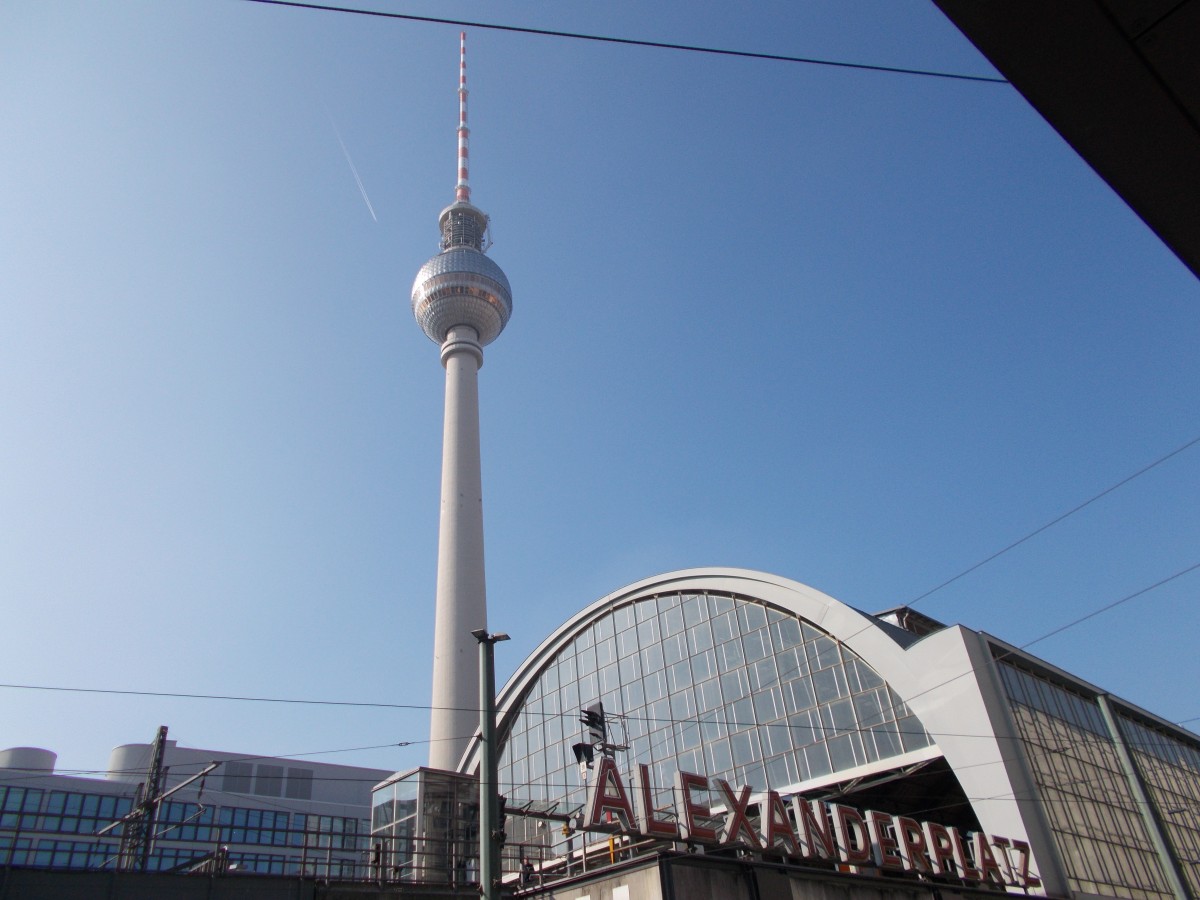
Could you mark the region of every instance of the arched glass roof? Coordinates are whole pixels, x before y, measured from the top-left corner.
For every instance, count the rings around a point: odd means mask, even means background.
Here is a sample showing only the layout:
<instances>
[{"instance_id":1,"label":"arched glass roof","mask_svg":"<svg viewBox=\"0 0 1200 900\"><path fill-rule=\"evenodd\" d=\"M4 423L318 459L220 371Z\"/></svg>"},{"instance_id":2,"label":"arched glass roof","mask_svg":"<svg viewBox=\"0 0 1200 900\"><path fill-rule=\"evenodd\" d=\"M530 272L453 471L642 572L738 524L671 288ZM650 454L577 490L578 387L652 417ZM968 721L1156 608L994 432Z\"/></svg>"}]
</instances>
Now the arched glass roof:
<instances>
[{"instance_id":1,"label":"arched glass roof","mask_svg":"<svg viewBox=\"0 0 1200 900\"><path fill-rule=\"evenodd\" d=\"M683 770L726 779L732 784L784 790L802 783L930 746L931 738L894 691L848 646L794 613L740 594L676 590L616 604L571 632L546 660L501 725L500 787L514 807L531 803L563 813L583 805L585 788L571 745L587 740L579 710L600 701L610 721L609 742L629 746L617 755L618 767L626 774L642 763L649 765L658 804L668 805L675 771Z\"/></svg>"}]
</instances>

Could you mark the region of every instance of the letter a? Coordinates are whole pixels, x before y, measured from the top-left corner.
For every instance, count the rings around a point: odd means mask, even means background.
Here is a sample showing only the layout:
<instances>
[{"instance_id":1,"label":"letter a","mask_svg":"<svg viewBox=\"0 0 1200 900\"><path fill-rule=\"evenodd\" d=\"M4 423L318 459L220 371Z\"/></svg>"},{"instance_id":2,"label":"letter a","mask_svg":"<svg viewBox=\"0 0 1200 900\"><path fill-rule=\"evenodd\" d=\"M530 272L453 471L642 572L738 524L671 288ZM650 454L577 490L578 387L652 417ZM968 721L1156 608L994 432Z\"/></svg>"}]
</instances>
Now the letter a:
<instances>
[{"instance_id":1,"label":"letter a","mask_svg":"<svg viewBox=\"0 0 1200 900\"><path fill-rule=\"evenodd\" d=\"M635 831L635 819L629 799L614 760L610 757L602 757L589 791L585 827L600 827L606 824L603 820L605 811L623 818L625 831Z\"/></svg>"}]
</instances>

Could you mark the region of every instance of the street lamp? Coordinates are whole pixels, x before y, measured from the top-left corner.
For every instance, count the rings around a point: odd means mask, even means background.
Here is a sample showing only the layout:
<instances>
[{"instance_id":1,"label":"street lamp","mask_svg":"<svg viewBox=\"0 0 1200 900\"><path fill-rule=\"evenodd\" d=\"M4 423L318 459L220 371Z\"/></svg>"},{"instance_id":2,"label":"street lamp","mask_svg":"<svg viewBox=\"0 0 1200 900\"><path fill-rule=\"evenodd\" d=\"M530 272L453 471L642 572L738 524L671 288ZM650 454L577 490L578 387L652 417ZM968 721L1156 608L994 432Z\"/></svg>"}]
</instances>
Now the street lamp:
<instances>
[{"instance_id":1,"label":"street lamp","mask_svg":"<svg viewBox=\"0 0 1200 900\"><path fill-rule=\"evenodd\" d=\"M500 894L501 876L499 849L501 837L499 819L498 758L496 743L496 730L494 648L495 643L511 639L507 633L490 633L485 629L476 629L470 633L480 644L480 706L481 710L480 729L481 749L479 774L480 778L480 871L481 893L484 900L498 900Z\"/></svg>"}]
</instances>

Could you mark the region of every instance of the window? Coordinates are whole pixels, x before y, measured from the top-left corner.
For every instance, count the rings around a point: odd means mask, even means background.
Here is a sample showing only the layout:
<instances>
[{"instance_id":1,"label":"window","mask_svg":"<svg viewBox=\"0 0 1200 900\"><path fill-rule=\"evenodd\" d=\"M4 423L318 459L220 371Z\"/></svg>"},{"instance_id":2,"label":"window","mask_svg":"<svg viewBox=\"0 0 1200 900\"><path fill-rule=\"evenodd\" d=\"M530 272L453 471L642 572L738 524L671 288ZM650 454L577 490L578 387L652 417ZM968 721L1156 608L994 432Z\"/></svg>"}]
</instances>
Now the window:
<instances>
[{"instance_id":1,"label":"window","mask_svg":"<svg viewBox=\"0 0 1200 900\"><path fill-rule=\"evenodd\" d=\"M264 796L278 797L282 795L284 768L280 766L259 764L257 768L254 793Z\"/></svg>"},{"instance_id":2,"label":"window","mask_svg":"<svg viewBox=\"0 0 1200 900\"><path fill-rule=\"evenodd\" d=\"M294 768L287 768L286 798L307 800L312 799L313 770Z\"/></svg>"},{"instance_id":3,"label":"window","mask_svg":"<svg viewBox=\"0 0 1200 900\"><path fill-rule=\"evenodd\" d=\"M229 761L223 764L223 790L230 792L247 794L252 793L251 780L253 769L252 765L243 762Z\"/></svg>"}]
</instances>

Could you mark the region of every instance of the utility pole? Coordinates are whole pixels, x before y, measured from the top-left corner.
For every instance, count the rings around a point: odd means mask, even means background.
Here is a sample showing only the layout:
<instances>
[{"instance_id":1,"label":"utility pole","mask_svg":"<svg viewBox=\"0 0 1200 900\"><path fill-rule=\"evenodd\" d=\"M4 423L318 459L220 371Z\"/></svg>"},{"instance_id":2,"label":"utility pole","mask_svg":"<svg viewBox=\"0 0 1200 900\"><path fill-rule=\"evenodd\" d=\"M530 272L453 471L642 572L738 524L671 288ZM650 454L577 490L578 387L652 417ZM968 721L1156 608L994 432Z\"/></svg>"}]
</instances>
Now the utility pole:
<instances>
[{"instance_id":1,"label":"utility pole","mask_svg":"<svg viewBox=\"0 0 1200 900\"><path fill-rule=\"evenodd\" d=\"M139 786L134 802L133 815L126 820L120 844L118 868L122 870L146 871L152 848L159 801L165 775L163 764L168 726L160 726L151 748L150 761L145 782Z\"/></svg>"},{"instance_id":2,"label":"utility pole","mask_svg":"<svg viewBox=\"0 0 1200 900\"><path fill-rule=\"evenodd\" d=\"M163 791L167 771L163 765L168 726L160 726L151 748L150 761L145 782L138 785L132 808L129 813L96 832L97 837L104 835L123 825L118 858L118 870L145 871L148 867L156 836L155 829L161 803L167 798L218 768L221 763L213 762L199 772L167 791Z\"/></svg>"},{"instance_id":3,"label":"utility pole","mask_svg":"<svg viewBox=\"0 0 1200 900\"><path fill-rule=\"evenodd\" d=\"M500 827L500 801L498 789L498 754L496 744L496 731L494 643L511 639L507 633L488 633L486 629L478 629L471 632L480 645L480 723L481 751L479 777L480 805L480 885L483 900L499 900L502 875L500 861L500 845L503 837Z\"/></svg>"}]
</instances>

